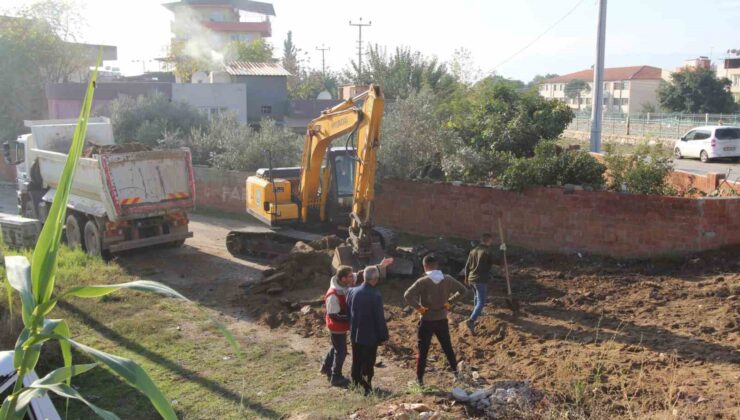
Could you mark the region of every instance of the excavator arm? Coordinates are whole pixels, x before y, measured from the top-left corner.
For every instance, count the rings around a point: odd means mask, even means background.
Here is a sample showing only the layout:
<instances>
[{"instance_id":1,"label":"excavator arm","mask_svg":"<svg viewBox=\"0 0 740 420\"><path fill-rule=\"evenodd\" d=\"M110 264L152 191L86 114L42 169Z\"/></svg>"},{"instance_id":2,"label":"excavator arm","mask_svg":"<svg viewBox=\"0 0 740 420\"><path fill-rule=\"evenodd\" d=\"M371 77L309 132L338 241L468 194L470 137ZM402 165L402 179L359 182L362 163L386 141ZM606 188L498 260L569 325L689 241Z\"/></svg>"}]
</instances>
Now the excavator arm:
<instances>
[{"instance_id":1,"label":"excavator arm","mask_svg":"<svg viewBox=\"0 0 740 420\"><path fill-rule=\"evenodd\" d=\"M334 139L350 133L356 140L356 167L353 192L353 200L349 236L354 254L363 259L371 258L372 252L372 205L374 198L374 189L377 164L377 152L380 145L380 129L384 108L384 100L380 87L372 85L366 93L346 101L324 112L308 125L302 158L299 194L301 205L301 222L308 222L311 211L321 210L322 201L318 193L321 182L321 165L327 150ZM357 104L364 100L362 108L358 108Z\"/></svg>"}]
</instances>

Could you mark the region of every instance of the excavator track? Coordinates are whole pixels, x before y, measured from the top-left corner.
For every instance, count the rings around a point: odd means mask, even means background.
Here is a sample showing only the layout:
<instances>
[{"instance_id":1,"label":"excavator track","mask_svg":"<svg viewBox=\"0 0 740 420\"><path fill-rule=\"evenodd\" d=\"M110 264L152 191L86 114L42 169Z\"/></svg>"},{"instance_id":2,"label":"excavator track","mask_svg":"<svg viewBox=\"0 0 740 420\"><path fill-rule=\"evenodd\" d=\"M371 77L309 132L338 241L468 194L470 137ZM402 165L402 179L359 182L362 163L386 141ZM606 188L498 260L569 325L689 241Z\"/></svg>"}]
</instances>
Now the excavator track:
<instances>
[{"instance_id":1,"label":"excavator track","mask_svg":"<svg viewBox=\"0 0 740 420\"><path fill-rule=\"evenodd\" d=\"M297 241L310 242L322 238L321 235L289 229L282 229L278 230L267 230L263 231L239 230L229 232L226 238L226 242L227 250L234 256L238 258L254 260L271 261L278 257L288 254L293 248Z\"/></svg>"}]
</instances>

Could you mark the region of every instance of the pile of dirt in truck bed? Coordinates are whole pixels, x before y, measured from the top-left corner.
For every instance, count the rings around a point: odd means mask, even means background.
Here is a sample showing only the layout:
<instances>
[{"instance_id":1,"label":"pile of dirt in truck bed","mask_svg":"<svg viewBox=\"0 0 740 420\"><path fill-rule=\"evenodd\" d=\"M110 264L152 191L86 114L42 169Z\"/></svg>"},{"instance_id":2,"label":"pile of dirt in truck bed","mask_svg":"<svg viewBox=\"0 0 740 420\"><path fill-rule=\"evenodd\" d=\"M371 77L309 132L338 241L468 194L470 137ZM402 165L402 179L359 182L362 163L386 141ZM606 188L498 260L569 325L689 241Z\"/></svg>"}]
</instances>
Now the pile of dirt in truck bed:
<instances>
[{"instance_id":1,"label":"pile of dirt in truck bed","mask_svg":"<svg viewBox=\"0 0 740 420\"><path fill-rule=\"evenodd\" d=\"M477 335L470 334L464 322L471 312L471 296L454 307L450 317L450 330L458 358L474 370L474 377L480 386L501 379L514 378L531 381L532 385L546 394L543 411L528 416L557 416L566 412L582 417L611 418L670 416L680 418L731 417L738 409L736 397L740 391L740 249L735 248L680 259L645 262L622 262L585 257L524 254L510 256L514 294L522 303L522 312L516 317L504 306L502 281L491 287L492 298L479 321ZM323 322L322 297L328 285L327 273L308 288L282 291L275 295L264 294L250 298L254 316L270 326L290 328L304 336L327 337ZM392 363L412 370L415 364L417 315L403 301L402 295L413 279L387 279L381 287L391 339L380 351L380 356ZM430 355L427 384L449 390L451 385L444 357L435 340Z\"/></svg>"},{"instance_id":2,"label":"pile of dirt in truck bed","mask_svg":"<svg viewBox=\"0 0 740 420\"><path fill-rule=\"evenodd\" d=\"M136 142L132 142L130 143L107 145L91 145L84 149L82 156L85 157L91 157L95 155L116 154L146 151L152 151L151 147L145 144Z\"/></svg>"}]
</instances>

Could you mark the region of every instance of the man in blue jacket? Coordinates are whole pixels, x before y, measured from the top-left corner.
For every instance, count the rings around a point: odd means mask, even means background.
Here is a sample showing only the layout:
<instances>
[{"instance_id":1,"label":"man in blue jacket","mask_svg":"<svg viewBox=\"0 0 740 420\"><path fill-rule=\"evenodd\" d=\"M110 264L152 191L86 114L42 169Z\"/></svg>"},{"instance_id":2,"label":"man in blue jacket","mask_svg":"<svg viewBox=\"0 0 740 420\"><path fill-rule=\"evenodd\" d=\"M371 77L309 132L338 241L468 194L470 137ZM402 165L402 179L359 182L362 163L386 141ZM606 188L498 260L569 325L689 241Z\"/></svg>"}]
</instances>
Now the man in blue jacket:
<instances>
[{"instance_id":1,"label":"man in blue jacket","mask_svg":"<svg viewBox=\"0 0 740 420\"><path fill-rule=\"evenodd\" d=\"M378 346L390 339L385 319L382 298L376 287L379 279L379 272L376 266L366 267L363 273L364 283L360 286L350 289L347 293L347 304L350 317L350 336L352 347L352 360L351 377L354 384L363 387L366 396L372 392L372 381Z\"/></svg>"}]
</instances>

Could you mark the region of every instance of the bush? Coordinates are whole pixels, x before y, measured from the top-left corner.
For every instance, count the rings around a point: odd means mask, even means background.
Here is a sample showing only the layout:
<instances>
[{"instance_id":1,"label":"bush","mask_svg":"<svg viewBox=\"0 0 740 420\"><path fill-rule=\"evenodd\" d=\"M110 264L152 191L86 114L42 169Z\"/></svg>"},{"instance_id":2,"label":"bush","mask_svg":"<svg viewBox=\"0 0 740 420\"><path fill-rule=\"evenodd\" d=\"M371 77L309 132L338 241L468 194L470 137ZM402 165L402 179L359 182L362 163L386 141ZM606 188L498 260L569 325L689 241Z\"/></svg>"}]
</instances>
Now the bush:
<instances>
[{"instance_id":1,"label":"bush","mask_svg":"<svg viewBox=\"0 0 740 420\"><path fill-rule=\"evenodd\" d=\"M439 157L449 156L461 142L452 130L443 127L435 114L435 110L438 104L436 96L429 90L424 90L418 93L413 93L407 98L388 105L382 122L381 133L381 147L378 154L379 161L382 165L385 175L396 178L405 179L419 177L426 167L432 167L439 172L441 164Z\"/></svg>"},{"instance_id":2,"label":"bush","mask_svg":"<svg viewBox=\"0 0 740 420\"><path fill-rule=\"evenodd\" d=\"M533 156L535 147L541 139L555 139L561 134L574 117L573 111L562 101L542 98L537 92L520 92L510 83L503 82L495 78L489 78L481 81L473 87L469 94L455 97L450 104L445 104L445 108L449 114L448 126L453 129L464 142L476 150L484 152L495 151L512 153L518 157Z\"/></svg>"},{"instance_id":3,"label":"bush","mask_svg":"<svg viewBox=\"0 0 740 420\"><path fill-rule=\"evenodd\" d=\"M572 184L588 186L594 188L601 188L604 184L604 174L607 168L586 152L578 151L564 151L555 142L545 141L536 146L533 157L515 159L512 164L504 173L500 180L503 187L520 191L532 186L547 186Z\"/></svg>"},{"instance_id":4,"label":"bush","mask_svg":"<svg viewBox=\"0 0 740 420\"><path fill-rule=\"evenodd\" d=\"M194 107L184 102L172 102L160 93L149 96L140 96L136 98L125 96L113 100L109 105L112 126L114 137L118 143L140 142L155 147L159 145L167 132L171 135L186 135L194 129L203 129L208 127L208 119Z\"/></svg>"},{"instance_id":5,"label":"bush","mask_svg":"<svg viewBox=\"0 0 740 420\"><path fill-rule=\"evenodd\" d=\"M509 167L514 160L514 156L506 152L495 152L483 153L475 150L469 146L461 145L455 152L444 157L442 161L442 165L448 180L455 181L461 181L469 183L475 183L482 182L491 183L501 176Z\"/></svg>"},{"instance_id":6,"label":"bush","mask_svg":"<svg viewBox=\"0 0 740 420\"><path fill-rule=\"evenodd\" d=\"M621 191L633 193L663 195L675 195L676 191L667 181L667 177L673 170L672 160L661 144L650 145L646 142L637 147L633 154L623 154L616 152L616 148L611 144L605 145L605 161L608 171L607 189L614 191Z\"/></svg>"}]
</instances>

